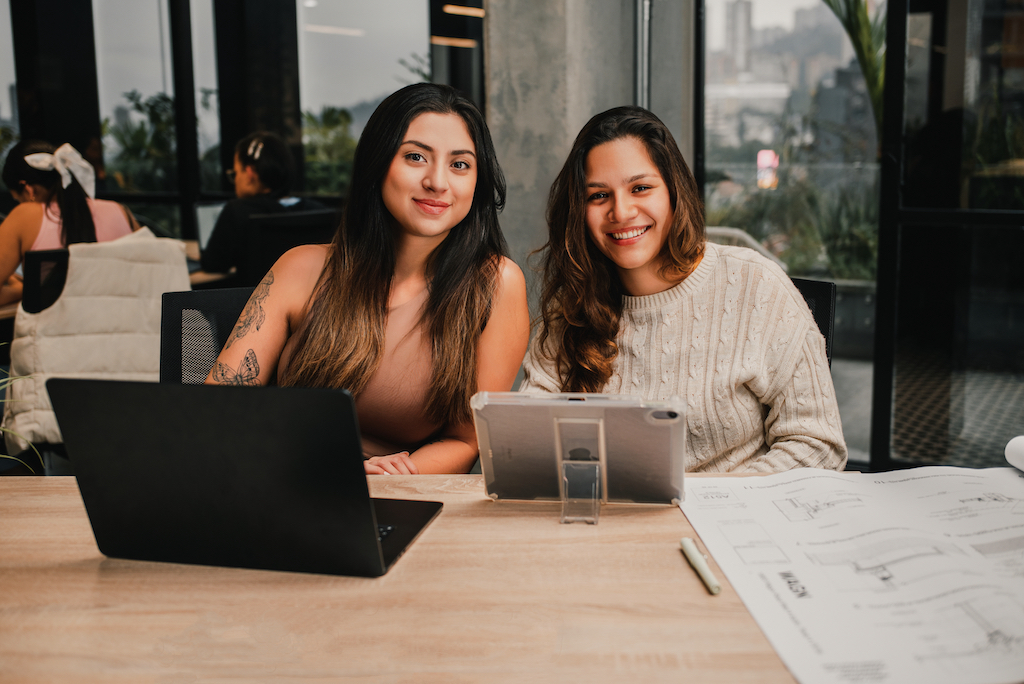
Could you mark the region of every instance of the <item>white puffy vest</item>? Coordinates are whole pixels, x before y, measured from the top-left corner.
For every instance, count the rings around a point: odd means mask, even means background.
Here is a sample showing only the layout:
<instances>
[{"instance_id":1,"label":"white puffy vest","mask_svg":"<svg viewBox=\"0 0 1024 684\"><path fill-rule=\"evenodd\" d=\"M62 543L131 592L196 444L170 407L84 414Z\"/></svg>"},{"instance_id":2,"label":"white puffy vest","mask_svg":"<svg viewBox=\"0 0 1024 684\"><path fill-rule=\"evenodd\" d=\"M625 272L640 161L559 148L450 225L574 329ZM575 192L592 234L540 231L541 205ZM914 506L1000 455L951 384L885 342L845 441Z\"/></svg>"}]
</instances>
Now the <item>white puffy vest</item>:
<instances>
[{"instance_id":1,"label":"white puffy vest","mask_svg":"<svg viewBox=\"0 0 1024 684\"><path fill-rule=\"evenodd\" d=\"M149 381L159 381L161 293L191 289L183 244L179 240L157 238L146 227L111 242L71 244L67 279L62 294L52 306L38 313L28 313L19 306L11 350L11 382L7 388L3 424L8 453L15 454L29 448L29 443L59 443L63 442L44 384L49 377L70 377Z\"/></svg>"}]
</instances>

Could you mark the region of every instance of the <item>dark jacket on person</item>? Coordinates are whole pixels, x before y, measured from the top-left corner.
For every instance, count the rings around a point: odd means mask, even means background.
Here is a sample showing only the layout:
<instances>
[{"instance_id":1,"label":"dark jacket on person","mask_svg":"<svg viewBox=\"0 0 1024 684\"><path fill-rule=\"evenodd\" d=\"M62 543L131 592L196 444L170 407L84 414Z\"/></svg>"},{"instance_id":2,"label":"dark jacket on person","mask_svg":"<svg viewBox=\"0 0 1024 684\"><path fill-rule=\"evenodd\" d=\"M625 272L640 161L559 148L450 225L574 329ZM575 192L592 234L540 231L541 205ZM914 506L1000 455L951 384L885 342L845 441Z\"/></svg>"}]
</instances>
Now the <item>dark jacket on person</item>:
<instances>
[{"instance_id":1,"label":"dark jacket on person","mask_svg":"<svg viewBox=\"0 0 1024 684\"><path fill-rule=\"evenodd\" d=\"M232 267L241 268L246 256L247 225L251 216L292 211L310 211L328 208L314 200L292 197L280 199L273 198L268 195L259 195L252 197L238 198L227 203L219 216L209 240L202 252L200 261L202 270L209 272L228 272Z\"/></svg>"}]
</instances>

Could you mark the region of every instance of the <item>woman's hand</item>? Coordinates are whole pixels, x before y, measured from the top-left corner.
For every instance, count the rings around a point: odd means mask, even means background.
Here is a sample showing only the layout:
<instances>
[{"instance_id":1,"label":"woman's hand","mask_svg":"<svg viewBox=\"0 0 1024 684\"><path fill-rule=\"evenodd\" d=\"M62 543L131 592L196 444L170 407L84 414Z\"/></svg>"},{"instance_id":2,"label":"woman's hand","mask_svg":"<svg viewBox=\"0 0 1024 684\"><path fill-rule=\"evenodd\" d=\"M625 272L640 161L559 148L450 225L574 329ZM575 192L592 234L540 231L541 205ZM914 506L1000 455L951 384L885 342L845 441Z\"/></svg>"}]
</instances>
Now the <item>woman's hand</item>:
<instances>
[{"instance_id":1,"label":"woman's hand","mask_svg":"<svg viewBox=\"0 0 1024 684\"><path fill-rule=\"evenodd\" d=\"M407 451L394 454L372 457L364 461L364 466L366 474L377 474L412 475L419 474L419 470Z\"/></svg>"}]
</instances>

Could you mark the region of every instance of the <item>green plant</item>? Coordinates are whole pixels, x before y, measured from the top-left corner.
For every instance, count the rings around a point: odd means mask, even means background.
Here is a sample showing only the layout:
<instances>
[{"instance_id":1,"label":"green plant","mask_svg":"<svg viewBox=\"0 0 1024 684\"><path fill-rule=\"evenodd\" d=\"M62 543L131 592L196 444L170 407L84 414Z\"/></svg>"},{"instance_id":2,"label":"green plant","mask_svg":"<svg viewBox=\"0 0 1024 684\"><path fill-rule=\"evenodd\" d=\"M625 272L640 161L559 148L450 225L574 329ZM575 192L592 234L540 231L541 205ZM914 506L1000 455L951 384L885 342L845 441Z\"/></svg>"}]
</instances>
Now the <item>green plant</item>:
<instances>
[{"instance_id":1,"label":"green plant","mask_svg":"<svg viewBox=\"0 0 1024 684\"><path fill-rule=\"evenodd\" d=\"M882 131L885 66L886 13L884 4L870 17L866 0L823 0L839 20L850 39L859 65L864 76L876 124L876 131L880 137Z\"/></svg>"},{"instance_id":2,"label":"green plant","mask_svg":"<svg viewBox=\"0 0 1024 684\"><path fill-rule=\"evenodd\" d=\"M136 90L123 94L130 104L132 110L145 116L145 120L136 123L128 119L111 125L108 119L103 122L104 136L109 135L119 148L108 169L120 187L131 192L143 190L175 190L177 186L176 161L176 144L174 98L161 92L146 99Z\"/></svg>"},{"instance_id":3,"label":"green plant","mask_svg":"<svg viewBox=\"0 0 1024 684\"><path fill-rule=\"evenodd\" d=\"M356 142L350 131L352 120L350 112L344 108L324 106L318 115L308 111L303 113L303 145L305 161L306 190L313 193L328 194L346 194L350 182Z\"/></svg>"},{"instance_id":4,"label":"green plant","mask_svg":"<svg viewBox=\"0 0 1024 684\"><path fill-rule=\"evenodd\" d=\"M819 203L815 213L818 234L824 247L829 270L836 279L874 280L876 276L878 245L878 198L877 188L858 188L844 187L832 196Z\"/></svg>"},{"instance_id":5,"label":"green plant","mask_svg":"<svg viewBox=\"0 0 1024 684\"><path fill-rule=\"evenodd\" d=\"M398 59L399 64L405 68L411 75L419 79L417 82L432 82L432 66L429 54L423 55L415 53L410 53L410 61L403 58Z\"/></svg>"},{"instance_id":6,"label":"green plant","mask_svg":"<svg viewBox=\"0 0 1024 684\"><path fill-rule=\"evenodd\" d=\"M33 475L37 474L36 470L29 463L16 456L4 454L0 454L0 459L15 461L26 467ZM18 380L22 376L12 376L8 375L0 380L0 392L6 396L7 388L14 382ZM44 464L42 455L32 443L28 442L31 449L38 460L40 472L44 469ZM0 426L0 433L9 433L24 439L22 435L8 428Z\"/></svg>"},{"instance_id":7,"label":"green plant","mask_svg":"<svg viewBox=\"0 0 1024 684\"><path fill-rule=\"evenodd\" d=\"M795 180L783 173L775 190L754 190L739 200L717 207L714 196L710 197L706 214L707 225L736 227L746 231L786 263L791 275L808 274L819 270L823 267L822 247L814 218L820 198L820 191L806 180Z\"/></svg>"}]
</instances>

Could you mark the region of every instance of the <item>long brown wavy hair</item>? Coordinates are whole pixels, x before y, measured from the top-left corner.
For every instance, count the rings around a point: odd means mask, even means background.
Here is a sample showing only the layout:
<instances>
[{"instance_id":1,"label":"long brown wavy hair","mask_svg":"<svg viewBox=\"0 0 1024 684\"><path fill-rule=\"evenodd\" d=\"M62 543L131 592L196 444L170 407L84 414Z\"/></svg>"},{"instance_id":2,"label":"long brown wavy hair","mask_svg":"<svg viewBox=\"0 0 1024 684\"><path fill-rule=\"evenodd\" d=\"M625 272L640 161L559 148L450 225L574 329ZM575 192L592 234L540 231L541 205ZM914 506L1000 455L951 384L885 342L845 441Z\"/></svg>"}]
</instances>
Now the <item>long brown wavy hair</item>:
<instances>
[{"instance_id":1,"label":"long brown wavy hair","mask_svg":"<svg viewBox=\"0 0 1024 684\"><path fill-rule=\"evenodd\" d=\"M408 86L385 98L368 121L356 149L347 206L310 302L308 315L297 333L296 351L278 384L344 388L358 396L379 365L384 348L389 296L395 267L395 221L384 205L382 193L383 182L411 121L424 112L458 115L466 125L476 149L477 180L470 212L432 253L427 264L429 294L424 316L432 344L432 374L426 411L431 420L441 424L463 423L471 418L469 399L477 390L477 343L488 318L501 259L508 251L496 217L505 202L505 183L486 124L478 108L449 86L423 83Z\"/></svg>"},{"instance_id":2,"label":"long brown wavy hair","mask_svg":"<svg viewBox=\"0 0 1024 684\"><path fill-rule=\"evenodd\" d=\"M705 237L703 206L696 182L668 128L652 113L637 106L617 107L594 116L579 133L564 165L550 190L547 209L549 240L538 252L543 253L543 289L541 301L539 351L554 361L563 392L601 392L610 378L618 349L615 339L620 325L624 290L615 264L600 252L588 236L585 215L587 198L586 161L592 148L622 138L634 138L642 143L668 186L674 215L662 253L661 275L669 280L680 280L691 272L704 253Z\"/></svg>"}]
</instances>

